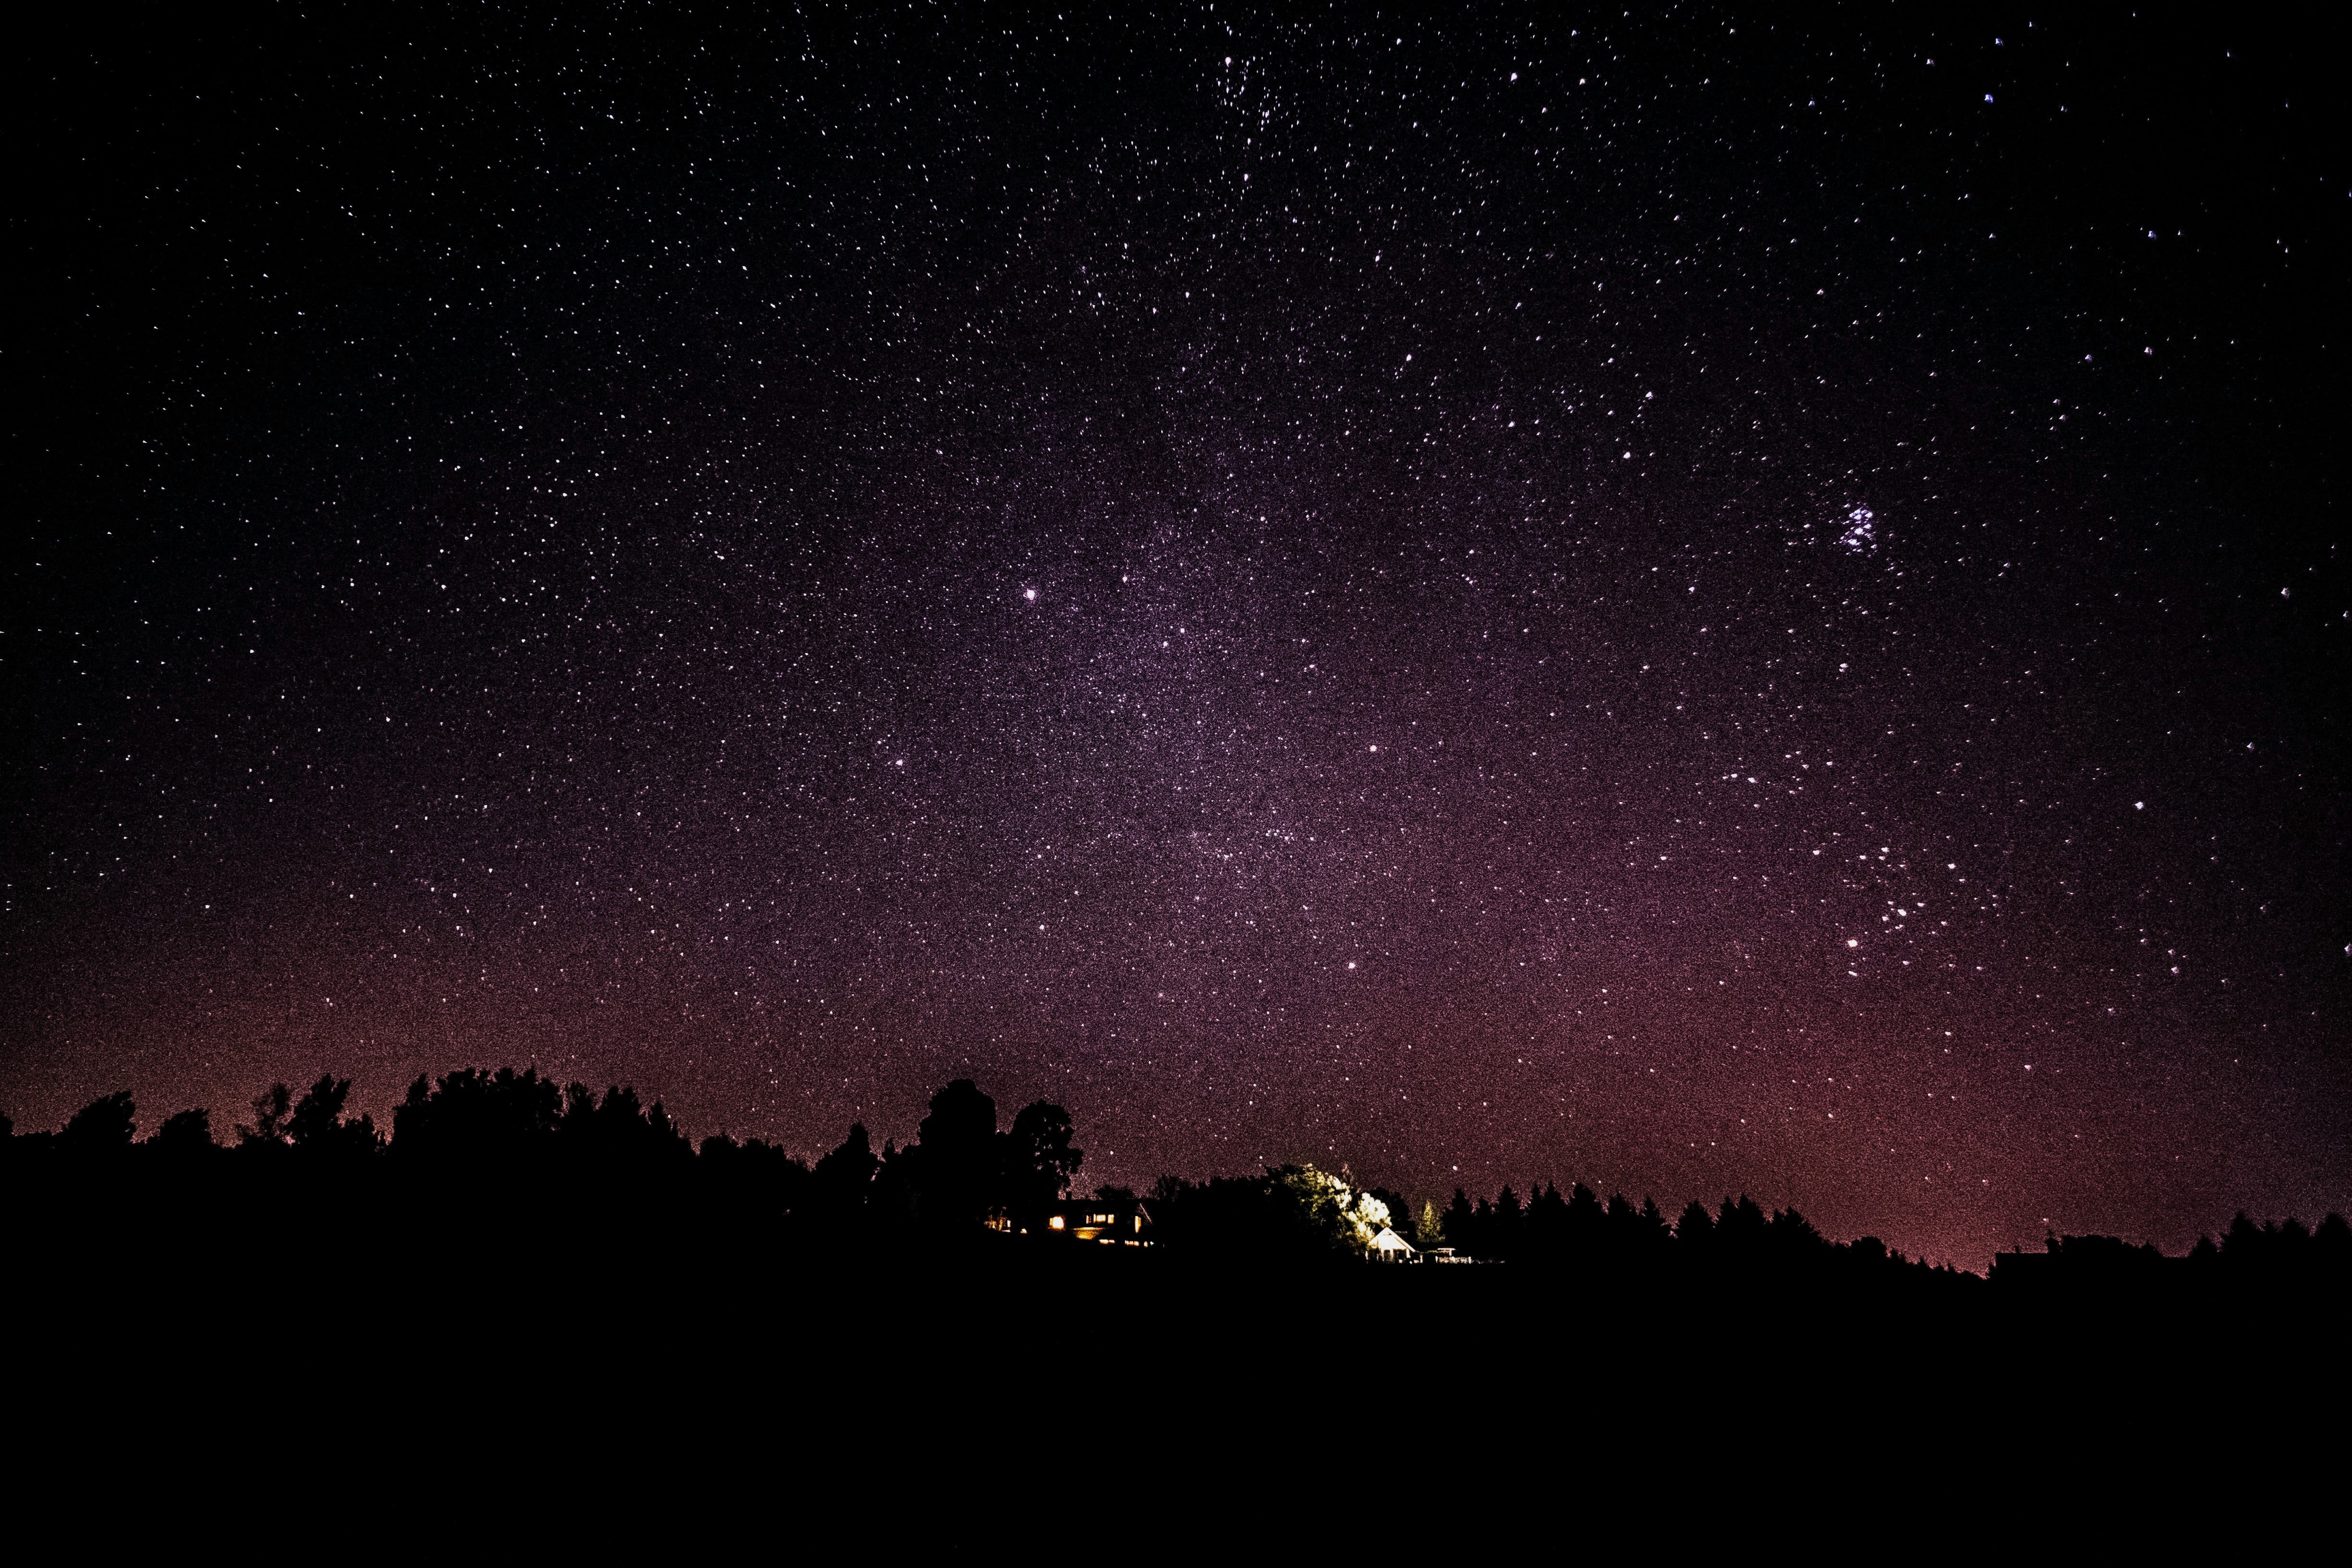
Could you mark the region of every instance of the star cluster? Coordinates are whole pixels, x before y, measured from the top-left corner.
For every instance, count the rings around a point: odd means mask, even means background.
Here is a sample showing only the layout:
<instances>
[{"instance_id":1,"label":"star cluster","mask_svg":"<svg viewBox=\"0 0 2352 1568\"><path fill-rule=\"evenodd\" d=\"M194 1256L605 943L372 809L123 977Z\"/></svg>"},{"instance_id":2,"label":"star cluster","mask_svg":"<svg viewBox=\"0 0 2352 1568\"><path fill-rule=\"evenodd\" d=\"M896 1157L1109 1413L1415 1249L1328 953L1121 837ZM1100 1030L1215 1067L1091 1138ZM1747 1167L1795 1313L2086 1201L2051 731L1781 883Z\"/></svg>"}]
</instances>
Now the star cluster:
<instances>
[{"instance_id":1,"label":"star cluster","mask_svg":"<svg viewBox=\"0 0 2352 1568\"><path fill-rule=\"evenodd\" d=\"M333 1068L381 1111L415 1074L509 1060L663 1099L687 1126L827 1148L854 1116L903 1139L947 1078L1071 1107L1094 1183L1313 1159L1421 1195L1552 1178L1680 1201L1739 1192L1963 1263L2057 1227L2182 1243L2241 1208L2309 1215L2352 1202L2344 823L2347 584L2335 534L2346 142L2301 40L2093 24L1496 8L1450 24L1201 4L1096 20L929 6L319 18L285 10L247 36L60 37L27 74L30 194L16 225L18 514L0 644L10 721L0 1105L30 1127L126 1085L149 1118Z\"/></svg>"}]
</instances>

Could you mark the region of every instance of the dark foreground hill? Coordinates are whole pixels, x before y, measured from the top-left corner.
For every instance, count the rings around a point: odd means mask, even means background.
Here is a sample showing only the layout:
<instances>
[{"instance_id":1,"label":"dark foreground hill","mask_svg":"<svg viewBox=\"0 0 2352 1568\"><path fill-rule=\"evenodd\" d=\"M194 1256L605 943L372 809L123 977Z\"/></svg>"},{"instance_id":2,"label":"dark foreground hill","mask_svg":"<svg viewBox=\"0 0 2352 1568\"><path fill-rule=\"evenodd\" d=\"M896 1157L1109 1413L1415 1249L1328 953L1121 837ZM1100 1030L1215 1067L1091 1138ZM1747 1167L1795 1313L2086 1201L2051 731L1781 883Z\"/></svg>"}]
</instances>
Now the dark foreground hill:
<instances>
[{"instance_id":1,"label":"dark foreground hill","mask_svg":"<svg viewBox=\"0 0 2352 1568\"><path fill-rule=\"evenodd\" d=\"M345 1551L402 1535L434 1552L566 1540L669 1553L720 1526L779 1553L1001 1554L1013 1541L1123 1559L1182 1542L1321 1554L1398 1498L1411 1510L1380 1542L1444 1552L1533 1530L1622 1552L1756 1531L1786 1544L1862 1538L1930 1517L1934 1542L1980 1542L2059 1505L2105 1541L2157 1525L2173 1498L2278 1494L2300 1515L2320 1484L2343 1395L2341 1299L2298 1291L2007 1291L1989 1280L1728 1272L1644 1275L1503 1265L1444 1268L1226 1260L998 1236L794 1237L635 1201L607 1204L526 1181L352 1204L322 1188L294 1201L219 1205L160 1195L71 1226L15 1226L6 1250L10 1427L34 1452L12 1475L19 1500L94 1477L115 1493L89 1521L160 1498L189 1521L232 1503L274 1536L297 1529Z\"/></svg>"},{"instance_id":2,"label":"dark foreground hill","mask_svg":"<svg viewBox=\"0 0 2352 1568\"><path fill-rule=\"evenodd\" d=\"M2352 1236L2342 1224L2239 1226L2188 1259L2099 1237L2055 1238L2043 1254L2004 1256L1989 1279L1908 1261L1868 1238L1832 1243L1796 1215L1735 1199L1668 1223L1655 1206L1552 1189L1427 1212L1418 1239L1497 1261L1446 1268L1364 1262L1362 1216L1394 1205L1307 1170L1161 1186L1152 1247L1083 1246L1031 1223L1083 1160L1058 1107L1029 1106L1000 1132L992 1101L964 1082L941 1090L916 1143L873 1152L861 1127L813 1165L756 1142L687 1141L656 1105L509 1072L457 1074L411 1090L389 1139L344 1110L347 1083L263 1095L234 1147L216 1143L201 1112L174 1117L141 1141L128 1097L109 1097L60 1131L0 1143L0 1264L21 1406L67 1423L308 1422L352 1441L441 1421L435 1441L464 1447L509 1422L645 1433L757 1416L809 1441L826 1431L892 1452L914 1432L953 1433L978 1463L1043 1462L1192 1433L1380 1432L1381 1445L1459 1443L1530 1432L1780 1431L1819 1424L1946 1442L1990 1426L2013 1444L2086 1423L2117 1440L2205 1422L2217 1403L2323 1405L2340 1380Z\"/></svg>"}]
</instances>

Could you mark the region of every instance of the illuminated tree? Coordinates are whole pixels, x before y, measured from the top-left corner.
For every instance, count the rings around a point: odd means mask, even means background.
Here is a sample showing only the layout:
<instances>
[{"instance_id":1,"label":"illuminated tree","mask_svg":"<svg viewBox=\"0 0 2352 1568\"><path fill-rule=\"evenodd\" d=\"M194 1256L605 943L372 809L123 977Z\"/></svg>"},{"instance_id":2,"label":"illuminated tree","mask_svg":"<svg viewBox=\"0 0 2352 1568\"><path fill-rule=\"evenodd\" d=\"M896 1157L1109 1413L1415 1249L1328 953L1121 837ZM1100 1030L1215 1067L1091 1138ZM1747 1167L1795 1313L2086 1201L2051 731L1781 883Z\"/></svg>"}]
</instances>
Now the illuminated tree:
<instances>
[{"instance_id":1,"label":"illuminated tree","mask_svg":"<svg viewBox=\"0 0 2352 1568\"><path fill-rule=\"evenodd\" d=\"M1310 1165L1303 1167L1286 1167L1273 1174L1274 1187L1294 1205L1311 1230L1325 1237L1336 1248L1367 1252L1380 1229L1389 1224L1391 1217L1387 1205L1368 1193L1355 1191L1344 1179Z\"/></svg>"}]
</instances>

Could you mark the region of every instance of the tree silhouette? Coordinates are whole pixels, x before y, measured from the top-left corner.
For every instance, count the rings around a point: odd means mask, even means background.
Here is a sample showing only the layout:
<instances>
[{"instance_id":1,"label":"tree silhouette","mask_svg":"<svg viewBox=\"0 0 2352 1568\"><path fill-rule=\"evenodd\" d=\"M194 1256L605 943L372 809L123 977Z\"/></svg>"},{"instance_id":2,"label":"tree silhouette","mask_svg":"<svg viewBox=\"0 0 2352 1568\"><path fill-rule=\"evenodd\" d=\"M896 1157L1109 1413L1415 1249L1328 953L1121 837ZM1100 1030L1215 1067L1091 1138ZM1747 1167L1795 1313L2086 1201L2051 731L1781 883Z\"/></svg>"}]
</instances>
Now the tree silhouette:
<instances>
[{"instance_id":1,"label":"tree silhouette","mask_svg":"<svg viewBox=\"0 0 2352 1568\"><path fill-rule=\"evenodd\" d=\"M611 1086L601 1098L577 1082L566 1089L564 1113L555 1128L557 1146L579 1171L595 1173L608 1179L627 1175L647 1181L679 1173L693 1158L693 1146L672 1122L658 1100L648 1109L631 1086ZM543 1098L543 1092L526 1087L507 1091L522 1099Z\"/></svg>"},{"instance_id":2,"label":"tree silhouette","mask_svg":"<svg viewBox=\"0 0 2352 1568\"><path fill-rule=\"evenodd\" d=\"M1764 1254L1768 1222L1761 1209L1746 1194L1736 1200L1724 1198L1717 1218L1714 1234L1716 1257L1724 1263L1734 1266L1749 1265L1760 1259Z\"/></svg>"},{"instance_id":3,"label":"tree silhouette","mask_svg":"<svg viewBox=\"0 0 2352 1568\"><path fill-rule=\"evenodd\" d=\"M129 1091L120 1091L102 1097L73 1115L58 1137L58 1151L78 1158L102 1157L126 1151L131 1146L135 1131L135 1104Z\"/></svg>"},{"instance_id":4,"label":"tree silhouette","mask_svg":"<svg viewBox=\"0 0 2352 1568\"><path fill-rule=\"evenodd\" d=\"M1016 1221L1035 1229L1034 1221L1044 1209L1066 1192L1083 1161L1083 1151L1072 1145L1074 1132L1069 1114L1060 1106L1037 1100L1021 1110L1005 1137L1003 1163L1005 1178L1003 1201Z\"/></svg>"},{"instance_id":5,"label":"tree silhouette","mask_svg":"<svg viewBox=\"0 0 2352 1568\"><path fill-rule=\"evenodd\" d=\"M563 1121L564 1097L551 1079L542 1079L534 1067L519 1074L509 1068L492 1072L467 1068L445 1076L436 1084L420 1075L394 1113L393 1148L402 1158L510 1163L543 1153ZM573 1086L584 1114L593 1114L593 1098L583 1086Z\"/></svg>"},{"instance_id":6,"label":"tree silhouette","mask_svg":"<svg viewBox=\"0 0 2352 1568\"><path fill-rule=\"evenodd\" d=\"M291 1105L291 1092L286 1084L278 1081L250 1102L255 1121L250 1124L238 1124L236 1130L240 1148L278 1147L286 1142L285 1125Z\"/></svg>"},{"instance_id":7,"label":"tree silhouette","mask_svg":"<svg viewBox=\"0 0 2352 1568\"><path fill-rule=\"evenodd\" d=\"M1568 1254L1570 1231L1568 1205L1553 1183L1533 1190L1523 1218L1523 1258L1549 1266L1560 1262Z\"/></svg>"},{"instance_id":8,"label":"tree silhouette","mask_svg":"<svg viewBox=\"0 0 2352 1568\"><path fill-rule=\"evenodd\" d=\"M871 1149L868 1134L864 1123L853 1123L842 1144L817 1161L813 1172L814 1216L824 1228L838 1233L863 1222L872 1184L880 1163Z\"/></svg>"},{"instance_id":9,"label":"tree silhouette","mask_svg":"<svg viewBox=\"0 0 2352 1568\"><path fill-rule=\"evenodd\" d=\"M285 1122L288 1141L296 1151L313 1159L358 1157L376 1153L383 1145L369 1114L347 1121L341 1115L352 1087L351 1081L324 1075L307 1091Z\"/></svg>"},{"instance_id":10,"label":"tree silhouette","mask_svg":"<svg viewBox=\"0 0 2352 1568\"><path fill-rule=\"evenodd\" d=\"M1457 1187L1444 1217L1441 1228L1448 1245L1465 1253L1475 1253L1477 1232L1475 1209L1463 1189Z\"/></svg>"},{"instance_id":11,"label":"tree silhouette","mask_svg":"<svg viewBox=\"0 0 2352 1568\"><path fill-rule=\"evenodd\" d=\"M146 1142L146 1146L176 1158L209 1153L218 1148L212 1134L208 1110L198 1108L180 1111L168 1118Z\"/></svg>"},{"instance_id":12,"label":"tree silhouette","mask_svg":"<svg viewBox=\"0 0 2352 1568\"><path fill-rule=\"evenodd\" d=\"M740 1143L723 1132L704 1139L695 1162L697 1183L707 1206L729 1230L743 1239L755 1239L763 1226L777 1226L807 1205L812 1174L807 1164L755 1137Z\"/></svg>"},{"instance_id":13,"label":"tree silhouette","mask_svg":"<svg viewBox=\"0 0 2352 1568\"><path fill-rule=\"evenodd\" d=\"M935 1094L919 1130L919 1142L899 1152L915 1216L927 1227L936 1231L976 1226L999 1202L1004 1157L998 1144L995 1103L970 1079L957 1079Z\"/></svg>"}]
</instances>

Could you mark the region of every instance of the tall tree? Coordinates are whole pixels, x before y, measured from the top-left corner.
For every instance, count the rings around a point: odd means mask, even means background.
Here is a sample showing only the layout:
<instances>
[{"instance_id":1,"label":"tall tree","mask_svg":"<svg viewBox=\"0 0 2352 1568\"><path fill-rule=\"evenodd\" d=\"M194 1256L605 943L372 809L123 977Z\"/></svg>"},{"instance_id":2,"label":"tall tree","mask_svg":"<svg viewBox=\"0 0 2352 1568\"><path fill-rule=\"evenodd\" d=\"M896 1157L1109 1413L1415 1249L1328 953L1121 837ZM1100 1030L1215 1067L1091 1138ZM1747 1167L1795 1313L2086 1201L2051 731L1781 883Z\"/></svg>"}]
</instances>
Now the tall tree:
<instances>
[{"instance_id":1,"label":"tall tree","mask_svg":"<svg viewBox=\"0 0 2352 1568\"><path fill-rule=\"evenodd\" d=\"M1004 1139L1003 1160L1005 1177L1004 1200L1021 1219L1043 1210L1067 1191L1083 1160L1083 1151L1073 1145L1074 1126L1066 1109L1043 1100L1031 1103L1018 1113Z\"/></svg>"},{"instance_id":2,"label":"tall tree","mask_svg":"<svg viewBox=\"0 0 2352 1568\"><path fill-rule=\"evenodd\" d=\"M1001 1200L1003 1166L997 1142L995 1102L969 1079L956 1079L931 1098L929 1113L919 1126L919 1142L903 1152L908 1160L908 1176L919 1218L931 1228L952 1229L976 1225Z\"/></svg>"},{"instance_id":3,"label":"tall tree","mask_svg":"<svg viewBox=\"0 0 2352 1568\"><path fill-rule=\"evenodd\" d=\"M1441 1228L1448 1245L1463 1253L1475 1255L1477 1243L1477 1215L1472 1203L1463 1189L1457 1187L1445 1212Z\"/></svg>"}]
</instances>

